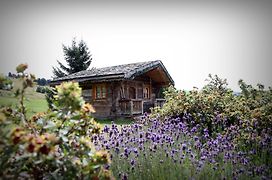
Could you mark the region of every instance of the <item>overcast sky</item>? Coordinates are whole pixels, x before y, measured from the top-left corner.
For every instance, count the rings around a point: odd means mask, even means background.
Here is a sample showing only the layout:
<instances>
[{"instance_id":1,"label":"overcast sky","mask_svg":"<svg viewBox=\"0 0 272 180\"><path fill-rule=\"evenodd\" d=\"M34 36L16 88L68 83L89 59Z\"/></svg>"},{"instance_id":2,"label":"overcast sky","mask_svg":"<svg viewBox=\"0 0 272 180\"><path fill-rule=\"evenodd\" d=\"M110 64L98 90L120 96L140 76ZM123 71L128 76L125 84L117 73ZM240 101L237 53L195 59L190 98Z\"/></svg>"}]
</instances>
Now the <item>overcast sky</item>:
<instances>
[{"instance_id":1,"label":"overcast sky","mask_svg":"<svg viewBox=\"0 0 272 180\"><path fill-rule=\"evenodd\" d=\"M0 57L1 61L0 72L6 74L10 71L13 72L18 63L28 63L30 72L34 73L38 77L52 78L52 66L57 65L57 59L64 63L62 45L70 45L73 38L82 39L87 43L93 57L92 67L102 67L120 64L156 60L162 60L175 82L177 88L190 90L194 86L201 88L209 73L215 74L228 79L229 86L235 90L239 89L237 83L239 79L243 79L247 82L255 85L259 82L268 86L272 86L271 64L272 50L272 1L267 0L245 1L234 0L200 1L173 1L169 0L161 1L102 1L66 1L62 0L54 1L24 1L0 0Z\"/></svg>"}]
</instances>

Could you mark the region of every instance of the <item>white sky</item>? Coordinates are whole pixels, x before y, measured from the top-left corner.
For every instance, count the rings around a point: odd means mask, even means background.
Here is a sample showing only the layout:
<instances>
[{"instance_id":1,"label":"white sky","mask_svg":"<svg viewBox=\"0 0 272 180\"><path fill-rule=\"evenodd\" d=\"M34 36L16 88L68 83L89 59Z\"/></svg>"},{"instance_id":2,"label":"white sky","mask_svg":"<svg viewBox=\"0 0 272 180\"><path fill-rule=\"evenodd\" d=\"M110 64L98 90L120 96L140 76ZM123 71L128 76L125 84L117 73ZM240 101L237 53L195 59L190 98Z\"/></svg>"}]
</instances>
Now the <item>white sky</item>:
<instances>
[{"instance_id":1,"label":"white sky","mask_svg":"<svg viewBox=\"0 0 272 180\"><path fill-rule=\"evenodd\" d=\"M87 44L93 56L91 67L102 67L120 64L154 60L161 59L175 82L177 88L190 90L194 86L202 88L209 73L215 74L228 79L229 85L233 90L238 90L237 81L242 78L247 82L255 85L259 82L268 86L272 86L271 72L272 42L272 1L264 1L260 0L252 1L225 1L221 0L215 1L130 1L63 1L9 1L0 1L0 57L1 61L0 72L4 73L15 72L16 65L20 63L28 63L30 72L34 73L38 77L50 78L52 74L52 66L57 65L57 59L64 63L62 45L70 45L73 37L77 37L78 40L83 39Z\"/></svg>"}]
</instances>

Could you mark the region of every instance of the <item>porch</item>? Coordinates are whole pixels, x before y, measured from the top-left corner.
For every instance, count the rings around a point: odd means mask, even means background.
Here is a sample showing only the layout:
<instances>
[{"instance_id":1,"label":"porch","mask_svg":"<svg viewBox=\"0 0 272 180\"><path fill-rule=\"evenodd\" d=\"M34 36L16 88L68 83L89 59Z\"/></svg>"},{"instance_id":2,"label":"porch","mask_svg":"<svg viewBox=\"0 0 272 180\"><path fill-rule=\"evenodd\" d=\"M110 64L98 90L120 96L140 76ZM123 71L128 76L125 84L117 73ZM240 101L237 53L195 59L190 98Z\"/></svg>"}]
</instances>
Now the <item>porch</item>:
<instances>
[{"instance_id":1,"label":"porch","mask_svg":"<svg viewBox=\"0 0 272 180\"><path fill-rule=\"evenodd\" d=\"M119 105L121 112L122 115L131 115L129 116L135 115L142 114L145 112L150 112L150 110L149 109L155 106L157 106L162 107L165 102L165 99L161 99L155 99L155 102L152 103L151 101L144 101L141 99L125 99L119 100Z\"/></svg>"},{"instance_id":2,"label":"porch","mask_svg":"<svg viewBox=\"0 0 272 180\"><path fill-rule=\"evenodd\" d=\"M130 99L121 99L123 100L119 100L119 104L122 116L123 115L132 115L143 114L143 102L142 100Z\"/></svg>"}]
</instances>

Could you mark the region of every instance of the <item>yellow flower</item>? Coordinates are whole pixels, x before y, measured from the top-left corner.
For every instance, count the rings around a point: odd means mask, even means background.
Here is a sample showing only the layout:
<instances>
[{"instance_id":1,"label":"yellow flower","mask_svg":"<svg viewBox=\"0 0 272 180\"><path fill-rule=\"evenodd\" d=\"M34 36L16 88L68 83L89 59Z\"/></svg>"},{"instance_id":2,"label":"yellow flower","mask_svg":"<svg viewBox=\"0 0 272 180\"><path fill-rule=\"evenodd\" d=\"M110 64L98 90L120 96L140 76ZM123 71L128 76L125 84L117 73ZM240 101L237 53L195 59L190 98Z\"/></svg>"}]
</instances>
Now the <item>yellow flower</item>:
<instances>
[{"instance_id":1,"label":"yellow flower","mask_svg":"<svg viewBox=\"0 0 272 180\"><path fill-rule=\"evenodd\" d=\"M99 134L101 130L101 125L98 123L93 119L91 119L91 121L93 128L92 126L92 131L91 132L95 134Z\"/></svg>"},{"instance_id":2,"label":"yellow flower","mask_svg":"<svg viewBox=\"0 0 272 180\"><path fill-rule=\"evenodd\" d=\"M102 150L100 151L95 152L95 158L98 162L103 163L110 163L111 162L110 159L109 154L105 151Z\"/></svg>"},{"instance_id":3,"label":"yellow flower","mask_svg":"<svg viewBox=\"0 0 272 180\"><path fill-rule=\"evenodd\" d=\"M15 145L16 144L20 143L22 139L24 139L25 132L22 128L18 127L14 129L11 135L12 141Z\"/></svg>"},{"instance_id":4,"label":"yellow flower","mask_svg":"<svg viewBox=\"0 0 272 180\"><path fill-rule=\"evenodd\" d=\"M92 143L90 139L90 138L82 136L80 139L80 143L83 144L90 149L94 148L93 147Z\"/></svg>"},{"instance_id":5,"label":"yellow flower","mask_svg":"<svg viewBox=\"0 0 272 180\"><path fill-rule=\"evenodd\" d=\"M58 142L58 139L55 134L44 133L46 134L42 135L42 137L43 139L52 143Z\"/></svg>"},{"instance_id":6,"label":"yellow flower","mask_svg":"<svg viewBox=\"0 0 272 180\"><path fill-rule=\"evenodd\" d=\"M113 176L111 171L106 169L102 169L102 171L100 175L101 177L101 179L114 180L115 179L114 176Z\"/></svg>"},{"instance_id":7,"label":"yellow flower","mask_svg":"<svg viewBox=\"0 0 272 180\"><path fill-rule=\"evenodd\" d=\"M63 107L67 108L67 107L71 109L72 111L79 110L81 109L82 105L84 102L83 98L81 96L81 88L80 88L78 83L76 82L63 82L62 84L56 87L58 94L56 97L59 103L59 107Z\"/></svg>"},{"instance_id":8,"label":"yellow flower","mask_svg":"<svg viewBox=\"0 0 272 180\"><path fill-rule=\"evenodd\" d=\"M40 113L36 113L36 114L32 116L32 119L34 122L41 118L45 116L45 113L43 112L38 112Z\"/></svg>"},{"instance_id":9,"label":"yellow flower","mask_svg":"<svg viewBox=\"0 0 272 180\"><path fill-rule=\"evenodd\" d=\"M21 73L25 71L28 67L28 65L26 64L21 64L17 66L16 69L17 73Z\"/></svg>"},{"instance_id":10,"label":"yellow flower","mask_svg":"<svg viewBox=\"0 0 272 180\"><path fill-rule=\"evenodd\" d=\"M87 113L95 113L96 112L94 108L91 104L87 103L82 106L82 110Z\"/></svg>"}]
</instances>

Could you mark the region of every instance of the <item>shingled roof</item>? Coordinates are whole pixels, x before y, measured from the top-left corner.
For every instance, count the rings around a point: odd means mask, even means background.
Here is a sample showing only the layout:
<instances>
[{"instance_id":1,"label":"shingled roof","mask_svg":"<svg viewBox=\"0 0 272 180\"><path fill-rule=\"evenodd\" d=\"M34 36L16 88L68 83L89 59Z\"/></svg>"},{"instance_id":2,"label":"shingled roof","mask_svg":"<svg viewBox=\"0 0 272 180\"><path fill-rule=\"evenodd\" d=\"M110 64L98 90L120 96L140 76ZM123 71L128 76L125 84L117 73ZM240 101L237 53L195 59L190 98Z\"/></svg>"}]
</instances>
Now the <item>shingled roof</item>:
<instances>
[{"instance_id":1,"label":"shingled roof","mask_svg":"<svg viewBox=\"0 0 272 180\"><path fill-rule=\"evenodd\" d=\"M137 76L138 76L158 67L162 68L165 73L167 76L171 84L175 84L173 80L160 60L159 60L154 61L140 62L136 63L126 64L114 66L99 68L93 68L89 70L86 70L71 74L67 76L59 78L53 79L51 82L52 85L61 83L63 81L67 81L74 80L79 82L88 81L109 81L118 80L129 79L133 79Z\"/></svg>"}]
</instances>

